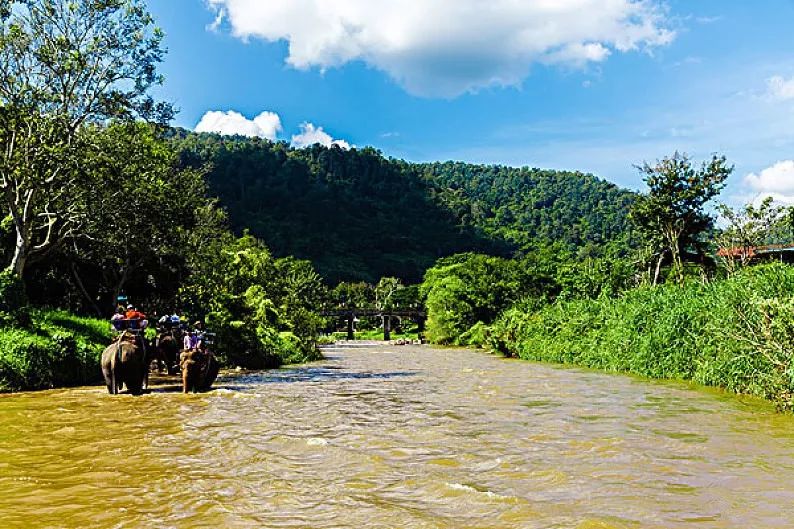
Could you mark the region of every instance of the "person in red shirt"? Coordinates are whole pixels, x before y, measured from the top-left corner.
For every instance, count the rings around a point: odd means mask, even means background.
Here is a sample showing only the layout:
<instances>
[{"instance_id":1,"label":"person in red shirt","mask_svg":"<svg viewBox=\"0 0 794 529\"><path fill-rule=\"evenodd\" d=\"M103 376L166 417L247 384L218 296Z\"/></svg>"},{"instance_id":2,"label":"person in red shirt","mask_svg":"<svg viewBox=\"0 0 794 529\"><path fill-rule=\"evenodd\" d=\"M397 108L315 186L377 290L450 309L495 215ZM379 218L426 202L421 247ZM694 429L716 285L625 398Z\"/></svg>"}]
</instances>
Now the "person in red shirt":
<instances>
[{"instance_id":1,"label":"person in red shirt","mask_svg":"<svg viewBox=\"0 0 794 529\"><path fill-rule=\"evenodd\" d=\"M148 321L145 314L139 311L132 305L128 305L127 310L125 314L126 319L132 324L132 328L137 328L144 329L148 326Z\"/></svg>"}]
</instances>

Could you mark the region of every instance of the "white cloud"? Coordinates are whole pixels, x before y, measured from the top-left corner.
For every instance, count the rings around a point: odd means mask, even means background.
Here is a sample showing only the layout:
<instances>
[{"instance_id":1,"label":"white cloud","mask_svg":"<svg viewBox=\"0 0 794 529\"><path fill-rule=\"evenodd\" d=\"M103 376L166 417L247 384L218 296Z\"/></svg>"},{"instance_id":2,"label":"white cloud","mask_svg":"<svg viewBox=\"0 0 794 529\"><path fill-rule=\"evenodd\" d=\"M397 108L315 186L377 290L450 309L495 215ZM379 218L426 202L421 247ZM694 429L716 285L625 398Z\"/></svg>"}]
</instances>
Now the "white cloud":
<instances>
[{"instance_id":1,"label":"white cloud","mask_svg":"<svg viewBox=\"0 0 794 529\"><path fill-rule=\"evenodd\" d=\"M781 76L773 76L767 80L768 95L775 100L785 101L794 99L794 77L787 79Z\"/></svg>"},{"instance_id":2,"label":"white cloud","mask_svg":"<svg viewBox=\"0 0 794 529\"><path fill-rule=\"evenodd\" d=\"M765 169L758 174L752 173L745 177L745 183L756 193L758 198L762 199L768 196L772 196L776 201L788 204L794 204L794 160L785 160L777 163Z\"/></svg>"},{"instance_id":3,"label":"white cloud","mask_svg":"<svg viewBox=\"0 0 794 529\"><path fill-rule=\"evenodd\" d=\"M275 141L279 132L283 130L279 114L267 111L261 113L252 120L235 111L210 111L205 114L195 128L195 132L204 132L217 133L225 135L239 135L251 137L260 137ZM293 135L291 141L292 145L298 148L304 148L318 143L327 147L335 145L348 150L351 146L346 140L335 139L322 128L305 121L300 127L300 133Z\"/></svg>"},{"instance_id":4,"label":"white cloud","mask_svg":"<svg viewBox=\"0 0 794 529\"><path fill-rule=\"evenodd\" d=\"M318 143L327 147L331 147L332 145L336 145L344 149L350 149L350 144L344 140L335 140L329 134L324 131L322 127L317 127L311 123L303 123L299 134L293 135L291 142L294 147L301 148L308 147Z\"/></svg>"},{"instance_id":5,"label":"white cloud","mask_svg":"<svg viewBox=\"0 0 794 529\"><path fill-rule=\"evenodd\" d=\"M208 111L201 119L195 129L196 132L210 132L228 135L240 135L252 137L259 137L274 140L282 129L280 117L276 113L264 111L252 120L235 111Z\"/></svg>"},{"instance_id":6,"label":"white cloud","mask_svg":"<svg viewBox=\"0 0 794 529\"><path fill-rule=\"evenodd\" d=\"M338 67L352 61L360 61L386 72L409 92L423 96L455 96L484 87L517 85L527 76L533 63L576 65L605 61L610 54L665 45L673 40L675 33L668 27L662 0L287 0L286 0L208 0L209 4L240 39L259 38L268 41L287 41L289 45L287 63L298 69Z\"/></svg>"}]
</instances>

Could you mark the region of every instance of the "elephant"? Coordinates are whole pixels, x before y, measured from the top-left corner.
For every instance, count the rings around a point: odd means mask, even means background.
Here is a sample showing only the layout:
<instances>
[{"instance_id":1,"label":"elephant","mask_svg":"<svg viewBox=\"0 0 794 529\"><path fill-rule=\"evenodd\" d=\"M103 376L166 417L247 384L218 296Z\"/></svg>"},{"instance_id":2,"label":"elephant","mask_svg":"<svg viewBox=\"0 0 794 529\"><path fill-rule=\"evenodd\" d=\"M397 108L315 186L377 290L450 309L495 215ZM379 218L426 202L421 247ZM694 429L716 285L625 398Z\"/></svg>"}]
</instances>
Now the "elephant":
<instances>
[{"instance_id":1,"label":"elephant","mask_svg":"<svg viewBox=\"0 0 794 529\"><path fill-rule=\"evenodd\" d=\"M181 341L174 331L162 333L158 336L155 345L155 359L157 359L159 368L161 362L165 363L169 375L176 373L180 363L180 345Z\"/></svg>"},{"instance_id":2,"label":"elephant","mask_svg":"<svg viewBox=\"0 0 794 529\"><path fill-rule=\"evenodd\" d=\"M101 367L109 394L118 394L125 385L130 393L139 396L148 385L148 373L149 369L146 340L141 336L125 332L111 345L106 348L101 357Z\"/></svg>"},{"instance_id":3,"label":"elephant","mask_svg":"<svg viewBox=\"0 0 794 529\"><path fill-rule=\"evenodd\" d=\"M220 367L218 362L210 351L199 349L183 351L180 356L180 364L182 372L183 389L183 393L208 391L217 377Z\"/></svg>"}]
</instances>

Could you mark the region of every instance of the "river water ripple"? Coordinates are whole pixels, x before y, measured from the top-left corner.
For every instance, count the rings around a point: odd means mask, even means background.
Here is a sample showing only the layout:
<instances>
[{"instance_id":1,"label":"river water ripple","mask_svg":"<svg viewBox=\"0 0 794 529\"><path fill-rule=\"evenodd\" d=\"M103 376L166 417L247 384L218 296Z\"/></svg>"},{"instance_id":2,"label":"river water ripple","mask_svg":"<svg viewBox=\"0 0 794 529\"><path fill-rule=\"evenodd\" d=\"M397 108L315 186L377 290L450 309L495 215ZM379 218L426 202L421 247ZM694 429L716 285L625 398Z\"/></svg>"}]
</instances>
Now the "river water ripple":
<instances>
[{"instance_id":1,"label":"river water ripple","mask_svg":"<svg viewBox=\"0 0 794 529\"><path fill-rule=\"evenodd\" d=\"M586 529L633 528L794 528L794 417L778 415L762 403L680 385L507 360L469 351L380 346L364 349L330 350L324 362L305 367L254 374L226 374L210 394L184 396L164 386L143 397L109 396L100 387L0 396L0 526L5 527L77 527L426 528L563 528Z\"/></svg>"}]
</instances>

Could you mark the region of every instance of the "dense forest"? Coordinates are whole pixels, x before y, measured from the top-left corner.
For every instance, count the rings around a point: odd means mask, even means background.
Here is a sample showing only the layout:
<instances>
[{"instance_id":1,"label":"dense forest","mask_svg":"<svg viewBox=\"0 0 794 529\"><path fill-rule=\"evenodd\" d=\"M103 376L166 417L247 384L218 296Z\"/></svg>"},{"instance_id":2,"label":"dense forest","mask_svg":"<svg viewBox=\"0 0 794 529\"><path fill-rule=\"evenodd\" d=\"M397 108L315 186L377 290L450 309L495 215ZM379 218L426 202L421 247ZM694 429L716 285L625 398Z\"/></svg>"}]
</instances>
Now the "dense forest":
<instances>
[{"instance_id":1,"label":"dense forest","mask_svg":"<svg viewBox=\"0 0 794 529\"><path fill-rule=\"evenodd\" d=\"M210 167L207 176L211 194L219 198L238 234L246 230L265 241L275 254L311 260L329 283L361 280L375 283L382 276L393 276L416 283L436 259L456 253L474 251L506 256L548 246L577 256L598 256L616 248L624 250L631 244L628 211L635 195L597 178L583 173L467 164L454 162L418 164L387 158L373 148L343 150L336 146L298 149L265 140L175 131L174 140L185 168Z\"/></svg>"}]
</instances>

